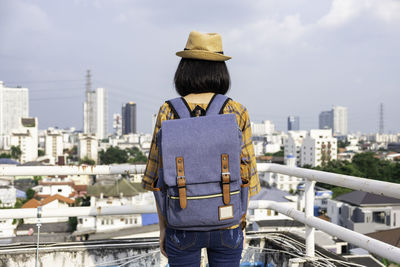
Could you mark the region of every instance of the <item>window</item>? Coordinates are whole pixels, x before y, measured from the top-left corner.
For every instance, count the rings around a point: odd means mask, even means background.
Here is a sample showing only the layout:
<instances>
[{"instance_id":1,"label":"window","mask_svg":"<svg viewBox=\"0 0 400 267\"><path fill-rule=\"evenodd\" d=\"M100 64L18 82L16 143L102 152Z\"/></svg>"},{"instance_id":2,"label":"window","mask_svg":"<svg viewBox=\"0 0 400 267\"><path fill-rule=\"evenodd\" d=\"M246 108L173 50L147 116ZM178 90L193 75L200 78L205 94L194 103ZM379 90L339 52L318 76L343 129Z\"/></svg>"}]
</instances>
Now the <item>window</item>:
<instances>
[{"instance_id":1,"label":"window","mask_svg":"<svg viewBox=\"0 0 400 267\"><path fill-rule=\"evenodd\" d=\"M133 219L131 217L129 220L130 225L131 224L133 223Z\"/></svg>"},{"instance_id":2,"label":"window","mask_svg":"<svg viewBox=\"0 0 400 267\"><path fill-rule=\"evenodd\" d=\"M269 209L267 209L267 216L271 216L271 210Z\"/></svg>"},{"instance_id":3,"label":"window","mask_svg":"<svg viewBox=\"0 0 400 267\"><path fill-rule=\"evenodd\" d=\"M278 216L278 212L276 211L274 211L274 215L277 216Z\"/></svg>"},{"instance_id":4,"label":"window","mask_svg":"<svg viewBox=\"0 0 400 267\"><path fill-rule=\"evenodd\" d=\"M58 192L62 192L62 189L58 189Z\"/></svg>"},{"instance_id":5,"label":"window","mask_svg":"<svg viewBox=\"0 0 400 267\"><path fill-rule=\"evenodd\" d=\"M373 222L383 224L385 223L385 212L381 211L376 211L378 212L373 212Z\"/></svg>"}]
</instances>

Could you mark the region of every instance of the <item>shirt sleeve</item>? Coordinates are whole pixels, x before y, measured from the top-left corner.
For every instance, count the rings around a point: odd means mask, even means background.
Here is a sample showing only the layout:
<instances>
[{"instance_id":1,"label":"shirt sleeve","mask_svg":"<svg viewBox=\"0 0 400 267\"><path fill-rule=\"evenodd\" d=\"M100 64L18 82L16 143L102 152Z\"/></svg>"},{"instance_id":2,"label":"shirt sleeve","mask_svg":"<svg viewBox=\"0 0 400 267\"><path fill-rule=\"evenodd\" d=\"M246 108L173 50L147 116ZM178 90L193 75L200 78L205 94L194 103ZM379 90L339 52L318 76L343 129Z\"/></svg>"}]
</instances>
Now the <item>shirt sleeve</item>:
<instances>
[{"instance_id":1,"label":"shirt sleeve","mask_svg":"<svg viewBox=\"0 0 400 267\"><path fill-rule=\"evenodd\" d=\"M243 123L242 134L242 138L241 161L241 175L242 179L248 179L250 182L249 195L252 196L257 194L261 189L256 165L256 161L252 139L249 114L246 108L244 108L241 114L241 118Z\"/></svg>"},{"instance_id":2,"label":"shirt sleeve","mask_svg":"<svg viewBox=\"0 0 400 267\"><path fill-rule=\"evenodd\" d=\"M165 113L168 109L165 103L160 109L157 118L153 134L150 150L146 167L142 181L142 185L144 189L152 191L153 185L158 176L158 171L160 162L159 153L159 149L157 145L157 135L161 127L162 121L165 120Z\"/></svg>"}]
</instances>

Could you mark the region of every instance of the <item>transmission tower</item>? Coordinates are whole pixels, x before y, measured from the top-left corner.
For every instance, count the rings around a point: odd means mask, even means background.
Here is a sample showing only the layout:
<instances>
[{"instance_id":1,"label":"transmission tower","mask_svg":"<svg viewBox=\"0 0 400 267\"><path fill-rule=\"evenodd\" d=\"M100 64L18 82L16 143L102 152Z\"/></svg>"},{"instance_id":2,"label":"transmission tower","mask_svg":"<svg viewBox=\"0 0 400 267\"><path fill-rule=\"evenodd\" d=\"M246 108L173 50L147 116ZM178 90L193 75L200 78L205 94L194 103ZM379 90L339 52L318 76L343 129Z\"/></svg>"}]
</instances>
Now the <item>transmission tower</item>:
<instances>
[{"instance_id":1,"label":"transmission tower","mask_svg":"<svg viewBox=\"0 0 400 267\"><path fill-rule=\"evenodd\" d=\"M90 70L87 70L86 79L86 92L90 92L91 90L91 74Z\"/></svg>"},{"instance_id":2,"label":"transmission tower","mask_svg":"<svg viewBox=\"0 0 400 267\"><path fill-rule=\"evenodd\" d=\"M383 134L384 132L384 108L383 103L380 104L379 113L379 134Z\"/></svg>"},{"instance_id":3,"label":"transmission tower","mask_svg":"<svg viewBox=\"0 0 400 267\"><path fill-rule=\"evenodd\" d=\"M94 117L93 110L94 112L93 103L93 92L91 89L91 74L90 70L87 70L86 77L86 82L85 87L86 85L86 99L84 111L84 133L94 133Z\"/></svg>"}]
</instances>

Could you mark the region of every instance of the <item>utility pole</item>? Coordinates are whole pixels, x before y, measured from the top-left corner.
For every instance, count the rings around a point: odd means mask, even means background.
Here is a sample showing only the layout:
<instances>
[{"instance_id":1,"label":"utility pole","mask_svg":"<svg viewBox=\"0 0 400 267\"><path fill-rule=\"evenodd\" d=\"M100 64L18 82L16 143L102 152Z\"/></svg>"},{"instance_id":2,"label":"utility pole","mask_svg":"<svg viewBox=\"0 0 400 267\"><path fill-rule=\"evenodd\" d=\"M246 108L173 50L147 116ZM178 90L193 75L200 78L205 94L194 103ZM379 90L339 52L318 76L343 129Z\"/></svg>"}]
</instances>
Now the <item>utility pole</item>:
<instances>
[{"instance_id":1,"label":"utility pole","mask_svg":"<svg viewBox=\"0 0 400 267\"><path fill-rule=\"evenodd\" d=\"M40 234L41 220L42 208L43 207L39 206L37 208L37 230L38 228L37 237L37 243L36 254L36 258L35 267L38 267L39 265L39 252Z\"/></svg>"}]
</instances>

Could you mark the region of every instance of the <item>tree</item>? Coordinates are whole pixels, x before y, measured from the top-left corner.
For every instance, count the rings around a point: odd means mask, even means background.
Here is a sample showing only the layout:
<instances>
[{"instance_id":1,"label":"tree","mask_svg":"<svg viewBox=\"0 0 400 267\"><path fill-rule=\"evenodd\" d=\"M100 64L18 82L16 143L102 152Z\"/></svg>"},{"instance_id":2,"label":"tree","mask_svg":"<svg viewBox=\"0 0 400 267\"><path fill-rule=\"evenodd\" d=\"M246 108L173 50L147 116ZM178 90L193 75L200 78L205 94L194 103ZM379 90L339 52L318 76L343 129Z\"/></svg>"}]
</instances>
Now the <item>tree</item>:
<instances>
[{"instance_id":1,"label":"tree","mask_svg":"<svg viewBox=\"0 0 400 267\"><path fill-rule=\"evenodd\" d=\"M11 155L7 153L1 153L0 156L0 158L11 158Z\"/></svg>"},{"instance_id":2,"label":"tree","mask_svg":"<svg viewBox=\"0 0 400 267\"><path fill-rule=\"evenodd\" d=\"M41 149L40 150L39 148L38 153L39 158L40 156L44 156L45 155L45 151Z\"/></svg>"},{"instance_id":3,"label":"tree","mask_svg":"<svg viewBox=\"0 0 400 267\"><path fill-rule=\"evenodd\" d=\"M28 200L32 199L35 195L36 192L31 188L29 188L26 192L27 200Z\"/></svg>"},{"instance_id":4,"label":"tree","mask_svg":"<svg viewBox=\"0 0 400 267\"><path fill-rule=\"evenodd\" d=\"M133 147L131 148L127 148L126 150L128 154L129 157L128 162L131 163L145 163L147 162L147 158L137 147Z\"/></svg>"},{"instance_id":5,"label":"tree","mask_svg":"<svg viewBox=\"0 0 400 267\"><path fill-rule=\"evenodd\" d=\"M11 158L18 160L19 160L21 155L22 155L22 152L19 146L11 146Z\"/></svg>"},{"instance_id":6,"label":"tree","mask_svg":"<svg viewBox=\"0 0 400 267\"><path fill-rule=\"evenodd\" d=\"M99 156L101 164L124 163L127 163L128 161L128 154L126 150L121 150L120 148L111 146L105 152L104 150L100 151Z\"/></svg>"},{"instance_id":7,"label":"tree","mask_svg":"<svg viewBox=\"0 0 400 267\"><path fill-rule=\"evenodd\" d=\"M82 165L80 164L93 165L97 164L95 162L95 161L87 156L83 157L85 158L79 160L79 164Z\"/></svg>"},{"instance_id":8,"label":"tree","mask_svg":"<svg viewBox=\"0 0 400 267\"><path fill-rule=\"evenodd\" d=\"M38 185L39 182L42 178L42 176L34 176L33 178L35 185Z\"/></svg>"}]
</instances>

